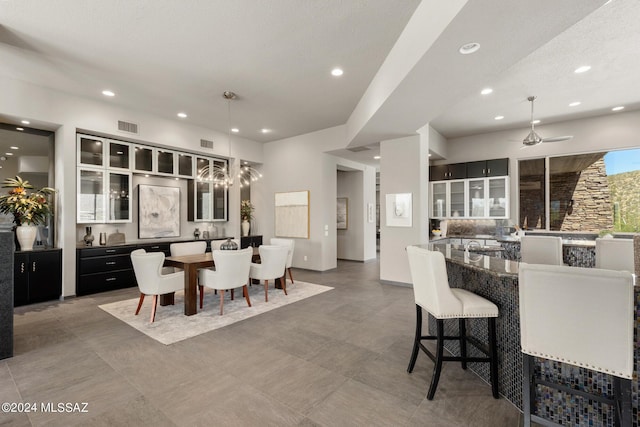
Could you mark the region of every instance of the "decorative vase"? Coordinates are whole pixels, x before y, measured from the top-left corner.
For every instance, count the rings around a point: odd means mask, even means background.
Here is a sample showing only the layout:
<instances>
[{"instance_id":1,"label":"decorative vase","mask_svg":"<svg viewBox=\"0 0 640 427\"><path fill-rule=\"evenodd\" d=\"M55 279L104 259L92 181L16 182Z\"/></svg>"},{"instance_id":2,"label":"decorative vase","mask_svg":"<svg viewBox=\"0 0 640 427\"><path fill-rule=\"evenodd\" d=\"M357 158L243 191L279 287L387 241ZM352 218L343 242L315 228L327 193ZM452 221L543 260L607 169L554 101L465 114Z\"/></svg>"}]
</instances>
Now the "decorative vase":
<instances>
[{"instance_id":1,"label":"decorative vase","mask_svg":"<svg viewBox=\"0 0 640 427\"><path fill-rule=\"evenodd\" d=\"M220 246L220 250L237 250L239 245L230 238L226 238L228 239L223 243Z\"/></svg>"},{"instance_id":2,"label":"decorative vase","mask_svg":"<svg viewBox=\"0 0 640 427\"><path fill-rule=\"evenodd\" d=\"M37 226L33 225L21 225L16 227L16 236L20 246L20 251L29 251L33 249L33 244L34 244L37 232Z\"/></svg>"},{"instance_id":3,"label":"decorative vase","mask_svg":"<svg viewBox=\"0 0 640 427\"><path fill-rule=\"evenodd\" d=\"M86 246L92 246L92 242L94 241L94 237L92 234L92 228L88 226L86 228L86 234L83 238L84 241Z\"/></svg>"},{"instance_id":4,"label":"decorative vase","mask_svg":"<svg viewBox=\"0 0 640 427\"><path fill-rule=\"evenodd\" d=\"M248 220L243 220L241 224L242 236L249 236L250 224Z\"/></svg>"}]
</instances>

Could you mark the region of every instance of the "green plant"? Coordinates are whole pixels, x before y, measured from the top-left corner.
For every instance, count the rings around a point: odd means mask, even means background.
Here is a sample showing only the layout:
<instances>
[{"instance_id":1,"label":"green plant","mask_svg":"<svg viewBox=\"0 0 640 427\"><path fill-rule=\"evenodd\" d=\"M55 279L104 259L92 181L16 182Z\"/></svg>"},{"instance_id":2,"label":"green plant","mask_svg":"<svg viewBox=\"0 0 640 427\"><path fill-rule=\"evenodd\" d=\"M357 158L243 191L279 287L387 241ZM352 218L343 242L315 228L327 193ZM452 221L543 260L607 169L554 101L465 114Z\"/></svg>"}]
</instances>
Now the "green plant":
<instances>
[{"instance_id":1,"label":"green plant","mask_svg":"<svg viewBox=\"0 0 640 427\"><path fill-rule=\"evenodd\" d=\"M242 221L243 220L248 220L246 221L253 219L253 212L255 209L253 205L251 204L250 200L242 200L241 202L241 206L240 211Z\"/></svg>"},{"instance_id":2,"label":"green plant","mask_svg":"<svg viewBox=\"0 0 640 427\"><path fill-rule=\"evenodd\" d=\"M27 192L35 188L27 181L18 176L14 178L6 178L3 183L2 188L11 188L7 195L0 196L0 213L13 215L15 225L22 225L31 224L34 225L45 224L47 217L51 212L48 196L56 192L53 188L45 187L37 191Z\"/></svg>"}]
</instances>

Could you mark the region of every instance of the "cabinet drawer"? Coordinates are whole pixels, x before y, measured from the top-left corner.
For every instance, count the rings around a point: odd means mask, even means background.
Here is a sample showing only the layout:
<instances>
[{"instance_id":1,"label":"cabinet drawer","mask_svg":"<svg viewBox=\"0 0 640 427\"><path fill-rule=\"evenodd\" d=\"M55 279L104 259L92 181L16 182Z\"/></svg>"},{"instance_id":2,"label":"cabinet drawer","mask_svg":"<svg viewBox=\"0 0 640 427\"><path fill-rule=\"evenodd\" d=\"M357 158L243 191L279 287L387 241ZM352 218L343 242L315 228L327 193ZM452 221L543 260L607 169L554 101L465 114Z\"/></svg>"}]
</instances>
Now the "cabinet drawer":
<instances>
[{"instance_id":1,"label":"cabinet drawer","mask_svg":"<svg viewBox=\"0 0 640 427\"><path fill-rule=\"evenodd\" d=\"M125 255L102 257L86 258L80 259L80 274L90 274L94 273L115 271L116 270L131 269L132 267L129 253Z\"/></svg>"},{"instance_id":2,"label":"cabinet drawer","mask_svg":"<svg viewBox=\"0 0 640 427\"><path fill-rule=\"evenodd\" d=\"M87 274L79 276L76 294L79 296L123 288L136 286L135 276L133 270L121 270L112 272L93 274Z\"/></svg>"},{"instance_id":3,"label":"cabinet drawer","mask_svg":"<svg viewBox=\"0 0 640 427\"><path fill-rule=\"evenodd\" d=\"M170 243L158 243L154 244L147 244L139 245L138 247L145 250L147 252L164 252L167 257L170 253Z\"/></svg>"},{"instance_id":4,"label":"cabinet drawer","mask_svg":"<svg viewBox=\"0 0 640 427\"><path fill-rule=\"evenodd\" d=\"M95 257L107 256L116 255L128 254L136 248L133 246L119 246L117 247L110 247L84 248L78 250L80 258Z\"/></svg>"}]
</instances>

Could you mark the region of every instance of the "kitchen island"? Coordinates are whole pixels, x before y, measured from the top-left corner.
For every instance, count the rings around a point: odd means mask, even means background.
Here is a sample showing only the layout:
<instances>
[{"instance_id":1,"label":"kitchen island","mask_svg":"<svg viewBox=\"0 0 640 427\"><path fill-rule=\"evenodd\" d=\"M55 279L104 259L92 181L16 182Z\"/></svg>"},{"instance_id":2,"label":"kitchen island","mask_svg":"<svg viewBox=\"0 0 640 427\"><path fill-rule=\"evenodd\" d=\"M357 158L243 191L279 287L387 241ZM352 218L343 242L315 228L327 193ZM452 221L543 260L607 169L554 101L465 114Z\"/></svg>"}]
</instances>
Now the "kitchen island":
<instances>
[{"instance_id":1,"label":"kitchen island","mask_svg":"<svg viewBox=\"0 0 640 427\"><path fill-rule=\"evenodd\" d=\"M520 335L518 285L518 262L455 249L444 241L419 246L440 251L445 255L450 286L469 290L495 303L500 310L497 322L498 362L498 381L500 394L522 410L522 357L520 345ZM539 389L537 396L537 413L566 425L613 426L613 411L606 405L574 397L569 398L549 389ZM612 390L612 376L544 359L536 359L536 372L572 387L587 391ZM633 427L639 427L639 395L640 345L638 341L638 326L640 322L640 291L637 287L635 291L636 311L636 321L634 331L635 348L634 352L635 372L632 387L632 410L634 418ZM466 331L483 342L487 342L486 321L482 319L469 319ZM470 363L469 368L489 383L489 370L486 364ZM457 335L457 320L445 321L445 335ZM459 355L458 342L450 341L444 346L455 355ZM435 320L429 315L429 328L432 333L435 329Z\"/></svg>"}]
</instances>

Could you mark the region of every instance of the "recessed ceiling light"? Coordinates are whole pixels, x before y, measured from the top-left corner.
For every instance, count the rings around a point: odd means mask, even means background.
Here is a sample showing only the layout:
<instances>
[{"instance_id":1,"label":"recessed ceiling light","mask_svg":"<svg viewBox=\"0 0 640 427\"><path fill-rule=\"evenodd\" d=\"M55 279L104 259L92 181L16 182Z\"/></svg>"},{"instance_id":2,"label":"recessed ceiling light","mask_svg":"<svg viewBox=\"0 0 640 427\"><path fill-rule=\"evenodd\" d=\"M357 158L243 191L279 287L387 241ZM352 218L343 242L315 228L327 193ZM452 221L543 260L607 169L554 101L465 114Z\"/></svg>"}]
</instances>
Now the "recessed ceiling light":
<instances>
[{"instance_id":1,"label":"recessed ceiling light","mask_svg":"<svg viewBox=\"0 0 640 427\"><path fill-rule=\"evenodd\" d=\"M16 130L20 131L24 131L24 128L20 127L16 127Z\"/></svg>"},{"instance_id":2,"label":"recessed ceiling light","mask_svg":"<svg viewBox=\"0 0 640 427\"><path fill-rule=\"evenodd\" d=\"M495 120L500 120L504 119L504 116L500 115L499 116L495 116L494 119Z\"/></svg>"},{"instance_id":3,"label":"recessed ceiling light","mask_svg":"<svg viewBox=\"0 0 640 427\"><path fill-rule=\"evenodd\" d=\"M102 94L106 96L111 97L115 96L115 93L113 91L109 90L104 90L103 89Z\"/></svg>"},{"instance_id":4,"label":"recessed ceiling light","mask_svg":"<svg viewBox=\"0 0 640 427\"><path fill-rule=\"evenodd\" d=\"M233 128L232 127L231 132L238 133L239 131L239 129L237 128Z\"/></svg>"},{"instance_id":5,"label":"recessed ceiling light","mask_svg":"<svg viewBox=\"0 0 640 427\"><path fill-rule=\"evenodd\" d=\"M459 53L464 54L462 55L471 54L479 50L480 46L480 44L476 42L471 42L463 45L459 48Z\"/></svg>"},{"instance_id":6,"label":"recessed ceiling light","mask_svg":"<svg viewBox=\"0 0 640 427\"><path fill-rule=\"evenodd\" d=\"M428 157L431 157L433 155L430 153L428 153Z\"/></svg>"},{"instance_id":7,"label":"recessed ceiling light","mask_svg":"<svg viewBox=\"0 0 640 427\"><path fill-rule=\"evenodd\" d=\"M13 156L13 153L9 152L4 153L8 156Z\"/></svg>"},{"instance_id":8,"label":"recessed ceiling light","mask_svg":"<svg viewBox=\"0 0 640 427\"><path fill-rule=\"evenodd\" d=\"M492 93L493 91L493 89L491 88L484 88L481 92L482 95L487 95Z\"/></svg>"},{"instance_id":9,"label":"recessed ceiling light","mask_svg":"<svg viewBox=\"0 0 640 427\"><path fill-rule=\"evenodd\" d=\"M343 70L339 68L334 68L331 72L332 75L337 77L338 76L342 76L343 74Z\"/></svg>"},{"instance_id":10,"label":"recessed ceiling light","mask_svg":"<svg viewBox=\"0 0 640 427\"><path fill-rule=\"evenodd\" d=\"M177 116L180 118L187 118L187 114L183 112L179 112L178 114L177 112Z\"/></svg>"},{"instance_id":11,"label":"recessed ceiling light","mask_svg":"<svg viewBox=\"0 0 640 427\"><path fill-rule=\"evenodd\" d=\"M378 160L382 157L379 155L377 155L373 157L375 160Z\"/></svg>"},{"instance_id":12,"label":"recessed ceiling light","mask_svg":"<svg viewBox=\"0 0 640 427\"><path fill-rule=\"evenodd\" d=\"M585 65L586 66L581 66L574 70L575 73L583 73L590 70L591 68L591 66Z\"/></svg>"},{"instance_id":13,"label":"recessed ceiling light","mask_svg":"<svg viewBox=\"0 0 640 427\"><path fill-rule=\"evenodd\" d=\"M619 111L624 109L626 107L622 106L618 106L613 108L612 107L612 111Z\"/></svg>"},{"instance_id":14,"label":"recessed ceiling light","mask_svg":"<svg viewBox=\"0 0 640 427\"><path fill-rule=\"evenodd\" d=\"M569 107L573 107L577 106L581 104L581 102L577 101L575 102L573 102L569 104Z\"/></svg>"},{"instance_id":15,"label":"recessed ceiling light","mask_svg":"<svg viewBox=\"0 0 640 427\"><path fill-rule=\"evenodd\" d=\"M260 132L264 133L268 133L272 130L264 128L260 130L262 131Z\"/></svg>"},{"instance_id":16,"label":"recessed ceiling light","mask_svg":"<svg viewBox=\"0 0 640 427\"><path fill-rule=\"evenodd\" d=\"M542 121L538 119L534 120L530 123L534 124L538 124Z\"/></svg>"},{"instance_id":17,"label":"recessed ceiling light","mask_svg":"<svg viewBox=\"0 0 640 427\"><path fill-rule=\"evenodd\" d=\"M27 125L31 124L30 123L30 121L26 120L22 120L21 123Z\"/></svg>"},{"instance_id":18,"label":"recessed ceiling light","mask_svg":"<svg viewBox=\"0 0 640 427\"><path fill-rule=\"evenodd\" d=\"M10 149L17 150L20 148L16 146L10 146Z\"/></svg>"}]
</instances>

